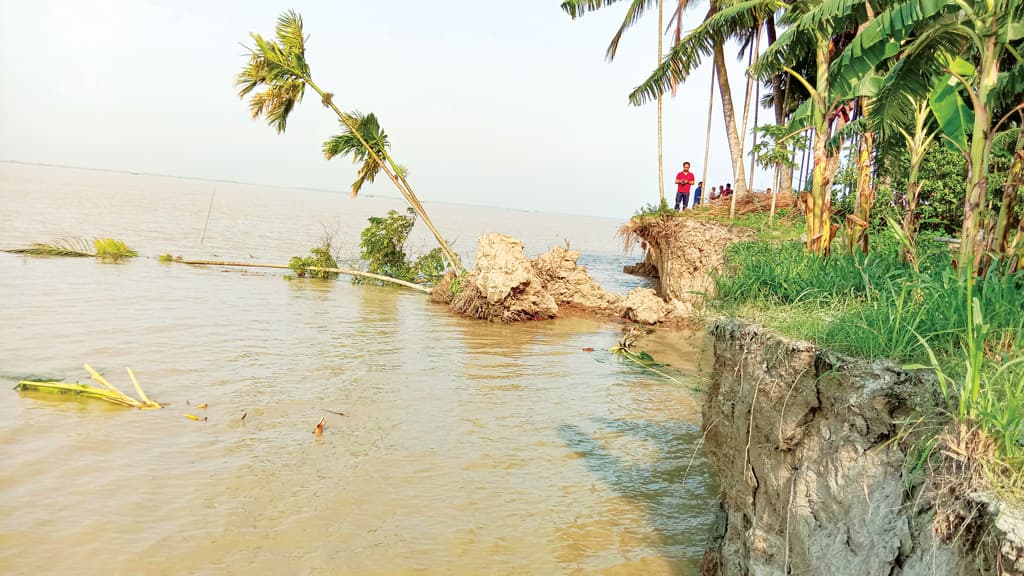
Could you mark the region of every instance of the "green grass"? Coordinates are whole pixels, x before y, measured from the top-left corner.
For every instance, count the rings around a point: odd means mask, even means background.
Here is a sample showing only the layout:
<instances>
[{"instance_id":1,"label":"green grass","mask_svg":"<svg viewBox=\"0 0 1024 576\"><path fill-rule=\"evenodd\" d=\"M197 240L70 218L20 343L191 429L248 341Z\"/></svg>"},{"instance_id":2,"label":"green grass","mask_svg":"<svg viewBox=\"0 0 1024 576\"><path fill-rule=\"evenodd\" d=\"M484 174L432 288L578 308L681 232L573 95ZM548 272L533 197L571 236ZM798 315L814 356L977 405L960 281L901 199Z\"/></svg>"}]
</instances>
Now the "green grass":
<instances>
[{"instance_id":1,"label":"green grass","mask_svg":"<svg viewBox=\"0 0 1024 576\"><path fill-rule=\"evenodd\" d=\"M721 313L747 318L794 338L807 340L836 351L867 359L887 358L919 368L934 369L945 405L937 407L945 418L984 432L995 444L996 457L992 472L1001 486L1024 486L1024 435L1024 273L1002 274L996 266L989 274L969 283L953 269L947 246L924 239L919 242L920 273L898 262L896 242L883 236L874 241L870 255L837 254L825 259L806 255L800 243L755 241L736 244L727 249L725 270L716 278L717 296L712 305Z\"/></svg>"}]
</instances>

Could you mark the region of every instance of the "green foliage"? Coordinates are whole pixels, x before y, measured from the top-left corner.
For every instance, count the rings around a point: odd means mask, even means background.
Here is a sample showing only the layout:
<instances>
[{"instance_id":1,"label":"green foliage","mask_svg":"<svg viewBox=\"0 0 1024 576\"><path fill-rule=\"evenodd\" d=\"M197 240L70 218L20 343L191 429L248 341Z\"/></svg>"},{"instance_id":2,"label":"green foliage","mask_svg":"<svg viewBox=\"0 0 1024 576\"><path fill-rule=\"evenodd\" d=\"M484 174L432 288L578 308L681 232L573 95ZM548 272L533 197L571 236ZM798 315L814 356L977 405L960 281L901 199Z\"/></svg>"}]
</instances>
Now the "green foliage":
<instances>
[{"instance_id":1,"label":"green foliage","mask_svg":"<svg viewBox=\"0 0 1024 576\"><path fill-rule=\"evenodd\" d=\"M94 240L95 255L100 258L112 260L118 260L137 257L137 252L129 247L122 241L109 238L98 238Z\"/></svg>"},{"instance_id":2,"label":"green foliage","mask_svg":"<svg viewBox=\"0 0 1024 576\"><path fill-rule=\"evenodd\" d=\"M913 334L918 333L943 358L952 358L964 344L963 336L970 324L966 295L967 285L952 267L946 246L924 240L917 245L921 273L898 263L898 243L887 235L874 239L870 255L835 254L825 259L807 255L799 244L792 242L779 245L763 242L736 243L726 251L726 271L716 278L718 306L722 311L751 315L796 337L808 339L841 352L868 358L890 358L902 361L925 361L928 354ZM1008 354L1019 353L1024 346L1024 274L1007 275L994 272L978 280L978 297L991 322L989 335L993 350Z\"/></svg>"},{"instance_id":3,"label":"green foliage","mask_svg":"<svg viewBox=\"0 0 1024 576\"><path fill-rule=\"evenodd\" d=\"M739 242L726 250L726 271L715 279L719 295L715 304L720 311L753 319L791 337L803 339L846 354L869 359L886 358L909 363L909 368L933 368L948 417L970 429L977 428L996 442L996 459L986 464L1000 487L1020 486L1024 479L1024 348L1024 272L1005 274L995 267L979 279L961 276L951 267L949 250L935 242L918 242L921 273L898 263L896 242L887 236L875 235L871 254L838 255L822 258L807 255L798 243Z\"/></svg>"},{"instance_id":4,"label":"green foliage","mask_svg":"<svg viewBox=\"0 0 1024 576\"><path fill-rule=\"evenodd\" d=\"M310 256L304 257L295 256L290 259L289 266L298 277L307 277L317 279L332 279L337 277L339 273L322 270L312 270L308 268L338 268L337 262L332 250L332 239L325 235L320 246L316 246L310 250Z\"/></svg>"},{"instance_id":5,"label":"green foliage","mask_svg":"<svg viewBox=\"0 0 1024 576\"><path fill-rule=\"evenodd\" d=\"M667 202L661 202L657 204L649 203L644 205L634 213L633 217L636 218L656 217L669 216L677 216L681 213L673 209L668 206Z\"/></svg>"},{"instance_id":6,"label":"green foliage","mask_svg":"<svg viewBox=\"0 0 1024 576\"><path fill-rule=\"evenodd\" d=\"M416 222L415 212L410 208L403 214L391 209L385 217L369 217L369 225L361 233L360 247L362 260L366 262L368 272L416 283L434 284L445 274L446 266L443 248L438 247L423 255L410 264L405 249L407 239ZM355 283L373 282L364 278L353 277Z\"/></svg>"},{"instance_id":7,"label":"green foliage","mask_svg":"<svg viewBox=\"0 0 1024 576\"><path fill-rule=\"evenodd\" d=\"M333 137L324 143L322 148L324 156L329 160L339 155L345 157L351 156L353 163L358 165L357 178L352 184L351 191L353 196L357 196L364 184L373 182L381 167L356 135L356 131L378 157L383 158L390 145L387 134L383 131L374 113L364 114L357 112L344 114L345 119L341 122L343 133Z\"/></svg>"},{"instance_id":8,"label":"green foliage","mask_svg":"<svg viewBox=\"0 0 1024 576\"><path fill-rule=\"evenodd\" d=\"M930 230L950 235L957 233L962 225L965 174L967 168L964 156L935 141L928 149L921 164L919 180L921 188L918 210L922 231ZM910 159L904 146L880 157L878 176L879 185L877 199L900 206L907 187ZM990 195L994 194L993 187L989 187Z\"/></svg>"},{"instance_id":9,"label":"green foliage","mask_svg":"<svg viewBox=\"0 0 1024 576\"><path fill-rule=\"evenodd\" d=\"M52 243L32 243L28 248L12 249L5 252L29 255L40 256L87 257L96 257L107 260L117 261L123 259L137 257L137 252L131 249L122 241L109 238L97 238L90 242L81 238L59 239Z\"/></svg>"}]
</instances>

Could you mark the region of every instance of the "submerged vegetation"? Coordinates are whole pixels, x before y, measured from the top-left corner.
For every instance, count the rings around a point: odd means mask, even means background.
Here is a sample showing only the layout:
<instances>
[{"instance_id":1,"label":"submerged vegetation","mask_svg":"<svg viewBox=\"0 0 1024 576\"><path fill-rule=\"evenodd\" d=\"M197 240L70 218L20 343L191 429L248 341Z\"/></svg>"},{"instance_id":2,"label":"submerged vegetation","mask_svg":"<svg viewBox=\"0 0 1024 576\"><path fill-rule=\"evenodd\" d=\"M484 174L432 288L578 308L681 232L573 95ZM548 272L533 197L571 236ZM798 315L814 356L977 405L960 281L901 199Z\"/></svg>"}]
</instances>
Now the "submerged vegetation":
<instances>
[{"instance_id":1,"label":"submerged vegetation","mask_svg":"<svg viewBox=\"0 0 1024 576\"><path fill-rule=\"evenodd\" d=\"M332 238L326 234L320 245L310 249L310 256L303 257L297 256L290 258L289 267L295 272L298 277L307 277L317 279L332 279L337 277L339 273L324 269L337 269L338 265L332 247Z\"/></svg>"},{"instance_id":2,"label":"submerged vegetation","mask_svg":"<svg viewBox=\"0 0 1024 576\"><path fill-rule=\"evenodd\" d=\"M149 399L139 384L131 369L126 368L127 372L139 399L134 398L125 394L86 363L84 366L94 380L104 387L100 388L86 384L57 382L51 381L21 380L15 389L19 391L30 391L63 394L71 394L83 397L97 399L116 404L141 409L159 409L162 405Z\"/></svg>"},{"instance_id":3,"label":"submerged vegetation","mask_svg":"<svg viewBox=\"0 0 1024 576\"><path fill-rule=\"evenodd\" d=\"M72 257L95 257L115 261L134 257L138 255L136 251L130 248L122 241L109 238L97 238L91 241L80 238L72 238L68 239L60 239L51 243L32 243L29 247L25 248L6 250L6 252L20 254L39 256Z\"/></svg>"},{"instance_id":4,"label":"submerged vegetation","mask_svg":"<svg viewBox=\"0 0 1024 576\"><path fill-rule=\"evenodd\" d=\"M444 253L440 248L436 248L410 262L406 250L408 236L415 224L416 218L415 212L410 207L405 215L391 209L385 217L369 217L369 224L360 234L361 259L366 263L368 272L417 283L435 285L445 273ZM355 277L354 282L367 282L364 278Z\"/></svg>"}]
</instances>

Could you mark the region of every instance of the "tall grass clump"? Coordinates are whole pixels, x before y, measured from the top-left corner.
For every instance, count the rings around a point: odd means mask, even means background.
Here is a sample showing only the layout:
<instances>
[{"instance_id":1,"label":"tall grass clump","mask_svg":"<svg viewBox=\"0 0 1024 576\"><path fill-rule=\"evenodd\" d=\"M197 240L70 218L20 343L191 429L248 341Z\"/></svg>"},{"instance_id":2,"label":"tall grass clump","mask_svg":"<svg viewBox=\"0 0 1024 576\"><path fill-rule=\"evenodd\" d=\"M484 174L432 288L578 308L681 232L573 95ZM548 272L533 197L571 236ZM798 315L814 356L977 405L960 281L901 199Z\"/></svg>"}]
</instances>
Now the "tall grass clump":
<instances>
[{"instance_id":1,"label":"tall grass clump","mask_svg":"<svg viewBox=\"0 0 1024 576\"><path fill-rule=\"evenodd\" d=\"M807 339L848 354L868 358L889 358L899 361L927 361L927 354L916 333L943 358L958 353L970 324L967 293L968 284L949 263L949 257L934 249L920 253L921 272L899 262L897 244L879 242L869 255L836 254L825 258L807 255L799 243L744 242L727 248L725 269L715 278L717 293L716 305L722 312L750 316L794 337ZM979 279L972 292L990 318L989 349L1004 355L1018 353L1024 341L1024 273L1006 274L994 270Z\"/></svg>"},{"instance_id":2,"label":"tall grass clump","mask_svg":"<svg viewBox=\"0 0 1024 576\"><path fill-rule=\"evenodd\" d=\"M960 453L982 464L986 478L948 480L947 485L984 482L1017 491L1024 487L1024 272L1011 273L994 265L983 277L964 276L955 270L944 247L921 246L915 266L900 263L898 243L881 240L868 255L835 254L825 258L807 255L801 245L760 242L737 243L727 249L725 269L716 277L717 299L713 304L723 313L748 317L791 337L812 341L824 347L861 358L885 358L934 371L942 402L940 421L946 422L936 444L942 453ZM949 479L958 476L944 472Z\"/></svg>"}]
</instances>

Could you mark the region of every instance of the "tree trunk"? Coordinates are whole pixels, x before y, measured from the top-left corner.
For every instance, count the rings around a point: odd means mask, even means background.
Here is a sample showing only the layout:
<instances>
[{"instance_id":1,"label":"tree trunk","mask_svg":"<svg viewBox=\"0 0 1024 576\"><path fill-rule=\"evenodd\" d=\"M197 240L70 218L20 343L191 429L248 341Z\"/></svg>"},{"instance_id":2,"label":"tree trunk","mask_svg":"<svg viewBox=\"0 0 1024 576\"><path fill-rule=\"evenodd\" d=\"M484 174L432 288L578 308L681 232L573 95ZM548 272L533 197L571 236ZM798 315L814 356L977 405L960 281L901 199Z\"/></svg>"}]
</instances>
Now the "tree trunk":
<instances>
[{"instance_id":1,"label":"tree trunk","mask_svg":"<svg viewBox=\"0 0 1024 576\"><path fill-rule=\"evenodd\" d=\"M995 253L1006 256L1010 230L1014 225L1013 221L1016 216L1015 208L1019 189L1024 180L1024 128L1019 133L1011 163L1004 186L1003 196L990 248Z\"/></svg>"},{"instance_id":2,"label":"tree trunk","mask_svg":"<svg viewBox=\"0 0 1024 576\"><path fill-rule=\"evenodd\" d=\"M807 212L806 217L807 231L806 248L809 253L824 256L829 254L831 242L835 232L831 220L831 187L835 160L828 155L827 144L829 137L831 116L826 109L829 90L829 41L820 37L816 52L817 73L816 78L815 92L811 97L815 100L812 113L814 132L812 182L811 191L807 198ZM833 158L839 158L837 153Z\"/></svg>"},{"instance_id":3,"label":"tree trunk","mask_svg":"<svg viewBox=\"0 0 1024 576\"><path fill-rule=\"evenodd\" d=\"M901 262L913 264L916 270L916 240L919 224L917 212L920 190L919 175L920 161L912 161L907 186L907 203L903 218L903 231L907 238L908 247L900 246L899 255Z\"/></svg>"},{"instance_id":4,"label":"tree trunk","mask_svg":"<svg viewBox=\"0 0 1024 576\"><path fill-rule=\"evenodd\" d=\"M873 148L874 133L869 131L862 135L857 157L857 168L858 172L854 211L852 215L847 220L847 237L848 247L851 254L859 247L863 254L868 254L868 230L870 222L870 214L875 198L875 190L872 180L872 174L871 155ZM862 100L861 114L866 113L866 102Z\"/></svg>"},{"instance_id":5,"label":"tree trunk","mask_svg":"<svg viewBox=\"0 0 1024 576\"><path fill-rule=\"evenodd\" d=\"M994 35L985 41L986 44L982 53L979 75L978 94L972 98L974 113L974 125L968 160L969 175L965 197L959 266L965 274L976 274L979 268L982 255L977 249L977 241L982 225L984 204L987 194L987 178L992 140L991 125L991 111L988 105L988 95L995 86L998 76L998 63L995 52L996 39Z\"/></svg>"},{"instance_id":6,"label":"tree trunk","mask_svg":"<svg viewBox=\"0 0 1024 576\"><path fill-rule=\"evenodd\" d=\"M772 77L773 103L775 115L775 123L781 127L787 123L787 116L786 106L788 98L788 82L785 91L781 87L783 75L779 74ZM793 168L784 162L779 162L776 167L777 177L776 185L772 190L778 194L793 194ZM768 16L765 25L769 48L777 39L777 33L774 16Z\"/></svg>"},{"instance_id":7,"label":"tree trunk","mask_svg":"<svg viewBox=\"0 0 1024 576\"><path fill-rule=\"evenodd\" d=\"M754 80L752 76L748 75L745 88L744 106L742 120L741 129L739 137L740 153L740 162L743 163L742 154L748 128L748 124ZM734 218L737 198L741 195L739 182L737 182L736 189L730 199L730 218ZM752 49L748 54L748 64L747 71L751 67L753 60L754 52ZM746 188L746 180L744 179L742 188ZM748 191L744 190L743 195Z\"/></svg>"},{"instance_id":8,"label":"tree trunk","mask_svg":"<svg viewBox=\"0 0 1024 576\"><path fill-rule=\"evenodd\" d=\"M703 186L701 198L702 204L707 204L710 200L710 190L711 182L707 175L710 148L711 130L712 124L713 102L716 69L712 68L711 80L710 81L709 100L704 155L704 159L702 176Z\"/></svg>"},{"instance_id":9,"label":"tree trunk","mask_svg":"<svg viewBox=\"0 0 1024 576\"><path fill-rule=\"evenodd\" d=\"M663 157L663 96L659 93L657 100L657 144L658 166L658 176L660 200L660 206L664 208L667 204L665 194L664 164ZM658 5L658 34L657 57L656 67L661 64L663 57L663 0L659 0Z\"/></svg>"},{"instance_id":10,"label":"tree trunk","mask_svg":"<svg viewBox=\"0 0 1024 576\"><path fill-rule=\"evenodd\" d=\"M760 97L760 82L755 81L755 92L753 101L754 105L754 123L752 139L752 150L756 150L758 139L757 130L759 123ZM754 189L755 157L751 153L749 168L750 172L748 176L749 180L748 185L748 192L753 193ZM760 22L758 25L754 49L752 53L751 64L753 59L760 56L760 46L762 29Z\"/></svg>"},{"instance_id":11,"label":"tree trunk","mask_svg":"<svg viewBox=\"0 0 1024 576\"><path fill-rule=\"evenodd\" d=\"M746 178L745 173L742 142L737 131L732 95L725 62L723 43L716 43L713 49L713 58L719 85L719 90L723 106L723 113L733 169L734 182L737 184L733 194L746 194Z\"/></svg>"}]
</instances>

